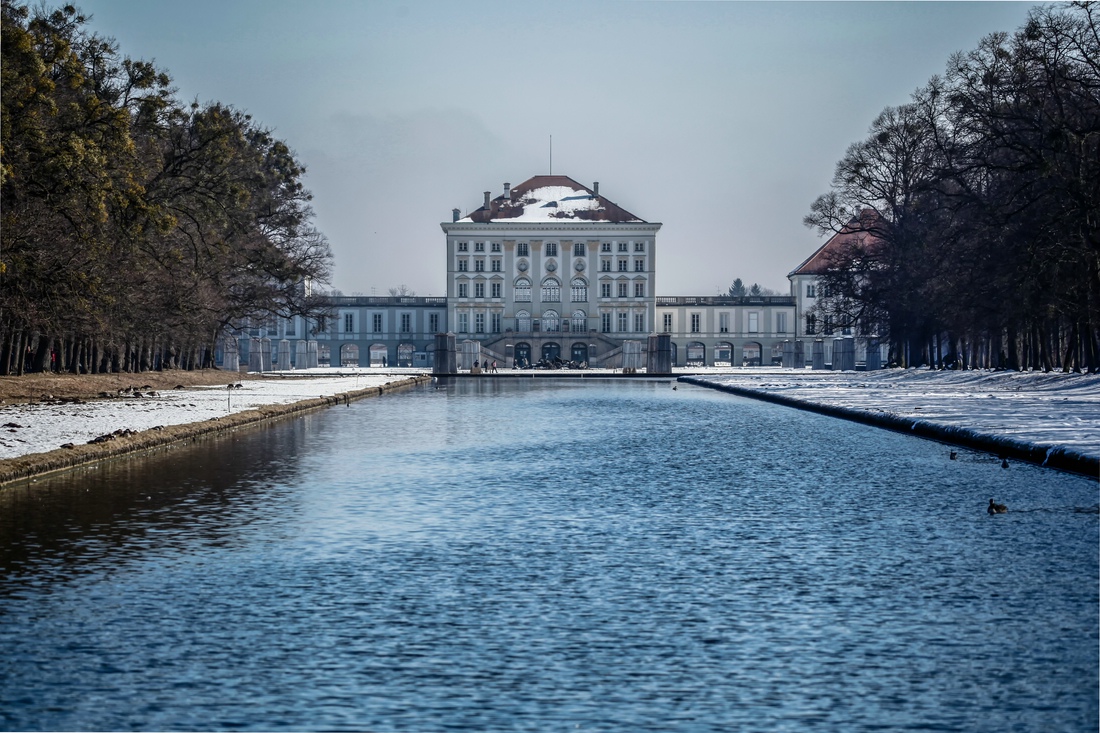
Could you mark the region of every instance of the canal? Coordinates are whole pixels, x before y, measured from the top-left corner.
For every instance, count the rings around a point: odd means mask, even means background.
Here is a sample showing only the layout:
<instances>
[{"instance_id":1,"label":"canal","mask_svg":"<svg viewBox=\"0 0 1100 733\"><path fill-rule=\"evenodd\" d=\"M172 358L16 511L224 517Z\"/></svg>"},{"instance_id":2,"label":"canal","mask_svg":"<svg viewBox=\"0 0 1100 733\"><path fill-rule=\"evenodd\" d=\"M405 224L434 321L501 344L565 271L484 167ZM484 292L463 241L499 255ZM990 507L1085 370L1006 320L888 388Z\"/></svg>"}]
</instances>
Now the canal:
<instances>
[{"instance_id":1,"label":"canal","mask_svg":"<svg viewBox=\"0 0 1100 733\"><path fill-rule=\"evenodd\" d=\"M484 379L420 388L138 458L125 459L0 490L0 724L3 730L569 730L650 731L807 730L1077 731L1098 729L1099 534L1097 481L963 451L951 461L948 446L670 381ZM990 497L1010 506L1006 515L986 515Z\"/></svg>"}]
</instances>

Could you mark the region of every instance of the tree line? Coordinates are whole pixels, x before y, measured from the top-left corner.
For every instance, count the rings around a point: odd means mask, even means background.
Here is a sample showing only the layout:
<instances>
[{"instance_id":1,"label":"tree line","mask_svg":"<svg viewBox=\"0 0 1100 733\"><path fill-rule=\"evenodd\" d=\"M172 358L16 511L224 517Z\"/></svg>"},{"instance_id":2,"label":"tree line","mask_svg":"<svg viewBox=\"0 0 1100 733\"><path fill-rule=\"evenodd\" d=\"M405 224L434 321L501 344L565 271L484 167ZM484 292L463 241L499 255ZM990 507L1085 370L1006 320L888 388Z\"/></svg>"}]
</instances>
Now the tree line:
<instances>
[{"instance_id":1,"label":"tree line","mask_svg":"<svg viewBox=\"0 0 1100 733\"><path fill-rule=\"evenodd\" d=\"M953 54L944 73L913 93L910 103L885 109L871 124L867 138L851 145L837 165L830 190L815 201L804 223L823 233L844 233L819 279L826 296L815 306L817 316L857 325L864 333L890 334L891 357L897 364L1100 372L1100 35L1093 3L1036 6L1016 33L991 33L972 51Z\"/></svg>"},{"instance_id":2,"label":"tree line","mask_svg":"<svg viewBox=\"0 0 1100 733\"><path fill-rule=\"evenodd\" d=\"M727 290L726 296L731 297L762 296L778 296L780 293L772 289L760 286L758 283L754 283L750 286L746 286L741 278L735 278L732 284Z\"/></svg>"},{"instance_id":3,"label":"tree line","mask_svg":"<svg viewBox=\"0 0 1100 733\"><path fill-rule=\"evenodd\" d=\"M301 182L305 169L288 147L245 113L223 103L184 103L177 99L169 76L151 63L122 56L116 42L88 30L88 19L72 6L33 9L11 0L2 0L0 159L0 375L52 369L78 373L212 367L216 345L229 330L250 320L317 314L321 299L311 296L310 283L328 281L332 257L326 238L314 226L309 194Z\"/></svg>"}]
</instances>

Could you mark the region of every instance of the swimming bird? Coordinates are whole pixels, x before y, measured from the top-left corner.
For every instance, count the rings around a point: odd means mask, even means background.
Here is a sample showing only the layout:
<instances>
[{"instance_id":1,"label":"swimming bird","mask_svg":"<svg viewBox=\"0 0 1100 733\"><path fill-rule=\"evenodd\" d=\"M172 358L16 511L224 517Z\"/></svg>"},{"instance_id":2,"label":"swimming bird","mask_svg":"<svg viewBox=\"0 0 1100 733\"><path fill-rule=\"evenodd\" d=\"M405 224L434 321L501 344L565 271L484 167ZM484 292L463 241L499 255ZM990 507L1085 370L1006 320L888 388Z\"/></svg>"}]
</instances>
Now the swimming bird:
<instances>
[{"instance_id":1,"label":"swimming bird","mask_svg":"<svg viewBox=\"0 0 1100 733\"><path fill-rule=\"evenodd\" d=\"M951 451L950 454L950 460L956 460L958 455L956 451Z\"/></svg>"},{"instance_id":2,"label":"swimming bird","mask_svg":"<svg viewBox=\"0 0 1100 733\"><path fill-rule=\"evenodd\" d=\"M1009 466L1007 459L1005 458L1006 459L1002 459L1002 462L1001 467L1006 470Z\"/></svg>"},{"instance_id":3,"label":"swimming bird","mask_svg":"<svg viewBox=\"0 0 1100 733\"><path fill-rule=\"evenodd\" d=\"M996 504L991 497L987 511L991 515L1003 513L1007 513L1007 506L1003 504Z\"/></svg>"}]
</instances>

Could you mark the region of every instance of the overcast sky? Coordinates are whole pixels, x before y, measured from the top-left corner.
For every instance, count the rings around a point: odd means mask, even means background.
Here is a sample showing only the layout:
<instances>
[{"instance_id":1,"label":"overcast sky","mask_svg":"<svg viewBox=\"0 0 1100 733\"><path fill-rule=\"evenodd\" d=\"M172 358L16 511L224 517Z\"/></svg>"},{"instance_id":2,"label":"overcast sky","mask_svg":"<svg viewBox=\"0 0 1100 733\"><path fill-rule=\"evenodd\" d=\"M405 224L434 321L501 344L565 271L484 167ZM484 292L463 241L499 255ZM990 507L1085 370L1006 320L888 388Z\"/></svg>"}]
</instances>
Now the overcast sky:
<instances>
[{"instance_id":1,"label":"overcast sky","mask_svg":"<svg viewBox=\"0 0 1100 733\"><path fill-rule=\"evenodd\" d=\"M971 50L984 35L1022 26L1031 4L993 2L478 2L410 0L86 0L77 4L93 17L91 28L118 41L123 54L152 61L172 76L182 99L225 102L250 113L291 147L306 166L319 228L329 237L335 257L333 286L346 294L383 294L402 283L422 295L445 294L445 238L438 224L481 206L483 195L540 174L552 171L589 186L599 180L601 194L644 220L664 223L657 239L657 295L709 295L724 291L736 277L787 293L786 275L823 242L800 222L817 196L827 191L836 162L885 106L904 104L915 89L943 70L951 52Z\"/></svg>"}]
</instances>

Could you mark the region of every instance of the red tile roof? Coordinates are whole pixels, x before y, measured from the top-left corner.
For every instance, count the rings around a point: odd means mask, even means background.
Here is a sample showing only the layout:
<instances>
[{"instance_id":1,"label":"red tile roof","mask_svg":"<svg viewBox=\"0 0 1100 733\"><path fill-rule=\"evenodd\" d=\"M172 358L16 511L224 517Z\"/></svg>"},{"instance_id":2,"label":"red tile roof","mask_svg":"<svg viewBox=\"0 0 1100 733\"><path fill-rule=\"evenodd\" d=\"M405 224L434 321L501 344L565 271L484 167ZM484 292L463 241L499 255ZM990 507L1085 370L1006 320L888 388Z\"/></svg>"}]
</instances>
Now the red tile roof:
<instances>
[{"instance_id":1,"label":"red tile roof","mask_svg":"<svg viewBox=\"0 0 1100 733\"><path fill-rule=\"evenodd\" d=\"M789 273L788 277L796 275L813 275L825 272L836 259L843 256L854 248L861 246L865 249L869 247L873 249L881 245L882 239L876 232L881 232L884 220L874 209L864 209L858 217L854 217L837 233L794 270Z\"/></svg>"}]
</instances>

